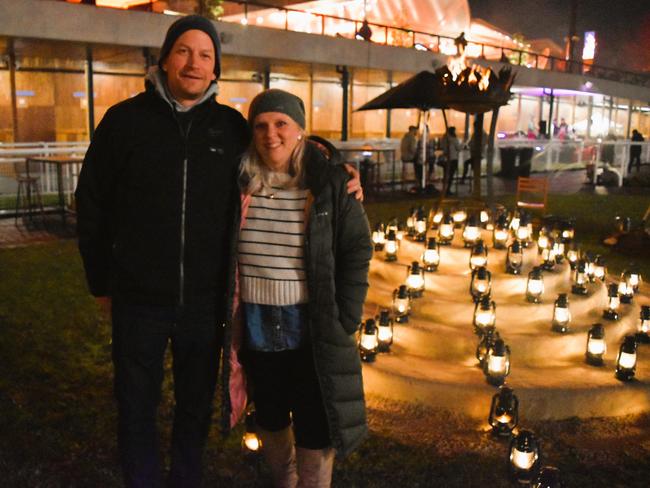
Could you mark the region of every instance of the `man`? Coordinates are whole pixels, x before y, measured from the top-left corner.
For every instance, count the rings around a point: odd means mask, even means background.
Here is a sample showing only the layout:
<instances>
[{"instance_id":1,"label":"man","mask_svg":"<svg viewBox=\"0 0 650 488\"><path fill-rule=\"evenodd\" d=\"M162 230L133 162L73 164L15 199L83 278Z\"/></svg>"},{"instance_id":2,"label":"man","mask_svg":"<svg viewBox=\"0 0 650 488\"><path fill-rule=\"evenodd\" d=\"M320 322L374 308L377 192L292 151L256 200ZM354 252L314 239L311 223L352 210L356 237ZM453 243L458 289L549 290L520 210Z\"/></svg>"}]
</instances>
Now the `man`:
<instances>
[{"instance_id":1,"label":"man","mask_svg":"<svg viewBox=\"0 0 650 488\"><path fill-rule=\"evenodd\" d=\"M631 173L634 165L636 163L637 172L640 172L641 159L642 145L634 143L644 142L645 140L642 134L636 129L634 129L631 139L632 143L630 147L630 160L628 166L628 173Z\"/></svg>"},{"instance_id":2,"label":"man","mask_svg":"<svg viewBox=\"0 0 650 488\"><path fill-rule=\"evenodd\" d=\"M229 239L239 198L236 183L239 159L251 140L247 123L240 113L215 101L220 70L220 41L212 22L199 16L187 16L173 23L166 34L157 68L147 75L146 91L110 108L100 123L86 155L76 191L79 244L90 291L104 307L112 311L113 337L114 388L118 406L118 445L126 485L130 487L162 486L162 479L158 455L156 417L163 378L163 359L168 341L172 344L175 406L169 480L171 486L199 486L201 478L202 456L208 433L222 345L227 342L226 315L227 272L232 258ZM356 177L348 186L356 190L360 181Z\"/></svg>"},{"instance_id":3,"label":"man","mask_svg":"<svg viewBox=\"0 0 650 488\"><path fill-rule=\"evenodd\" d=\"M482 129L481 140L481 160L485 156L487 148L489 135ZM461 180L461 184L464 184L469 172L469 170L472 165L472 156L464 161L463 172ZM475 141L476 133L473 133L470 139L468 146L470 149L474 147Z\"/></svg>"}]
</instances>

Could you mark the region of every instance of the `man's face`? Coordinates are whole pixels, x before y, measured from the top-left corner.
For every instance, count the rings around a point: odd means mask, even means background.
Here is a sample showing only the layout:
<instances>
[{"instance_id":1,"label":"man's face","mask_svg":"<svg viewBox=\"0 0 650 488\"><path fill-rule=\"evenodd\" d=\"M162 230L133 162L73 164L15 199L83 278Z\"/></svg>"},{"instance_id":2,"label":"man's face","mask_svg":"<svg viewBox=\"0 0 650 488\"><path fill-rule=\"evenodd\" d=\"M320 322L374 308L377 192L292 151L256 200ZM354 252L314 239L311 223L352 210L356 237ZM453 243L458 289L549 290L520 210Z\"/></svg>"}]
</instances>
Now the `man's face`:
<instances>
[{"instance_id":1,"label":"man's face","mask_svg":"<svg viewBox=\"0 0 650 488\"><path fill-rule=\"evenodd\" d=\"M168 87L173 97L183 106L191 106L205 93L212 81L216 79L214 71L216 59L214 46L210 37L202 31L194 29L185 32L176 40L169 54L161 66L166 73Z\"/></svg>"}]
</instances>

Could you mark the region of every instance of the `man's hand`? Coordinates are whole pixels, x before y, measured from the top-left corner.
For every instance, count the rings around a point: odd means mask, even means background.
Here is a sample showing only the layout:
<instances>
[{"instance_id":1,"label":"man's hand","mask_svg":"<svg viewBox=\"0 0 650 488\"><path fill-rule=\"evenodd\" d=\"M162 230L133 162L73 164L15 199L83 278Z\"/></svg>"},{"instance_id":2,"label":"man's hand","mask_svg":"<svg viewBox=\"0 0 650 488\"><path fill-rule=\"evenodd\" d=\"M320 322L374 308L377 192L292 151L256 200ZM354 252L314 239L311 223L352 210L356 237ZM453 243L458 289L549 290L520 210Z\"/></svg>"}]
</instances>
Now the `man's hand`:
<instances>
[{"instance_id":1,"label":"man's hand","mask_svg":"<svg viewBox=\"0 0 650 488\"><path fill-rule=\"evenodd\" d=\"M105 297L96 297L96 302L98 305L100 309L106 316L110 318L111 316L112 305L112 301L111 297L107 296L103 296Z\"/></svg>"},{"instance_id":2,"label":"man's hand","mask_svg":"<svg viewBox=\"0 0 650 488\"><path fill-rule=\"evenodd\" d=\"M347 184L347 189L349 194L353 194L358 201L363 202L363 190L360 179L360 174L356 167L350 164L345 163L344 167L347 172L351 177Z\"/></svg>"}]
</instances>

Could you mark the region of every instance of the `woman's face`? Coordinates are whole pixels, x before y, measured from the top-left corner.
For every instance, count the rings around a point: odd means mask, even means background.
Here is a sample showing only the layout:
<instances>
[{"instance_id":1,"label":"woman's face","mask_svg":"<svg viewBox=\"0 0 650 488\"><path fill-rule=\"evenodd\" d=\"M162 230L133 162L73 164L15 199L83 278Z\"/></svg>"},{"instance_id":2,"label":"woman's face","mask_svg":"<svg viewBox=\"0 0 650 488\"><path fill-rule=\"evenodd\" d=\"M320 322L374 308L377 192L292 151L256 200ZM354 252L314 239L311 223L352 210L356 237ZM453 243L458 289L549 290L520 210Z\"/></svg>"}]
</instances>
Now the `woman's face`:
<instances>
[{"instance_id":1,"label":"woman's face","mask_svg":"<svg viewBox=\"0 0 650 488\"><path fill-rule=\"evenodd\" d=\"M281 172L288 172L290 158L292 153L302 138L303 134L302 128L290 117L284 113L274 112L266 112L256 116L253 122L253 138L255 147L263 162L270 170Z\"/></svg>"}]
</instances>

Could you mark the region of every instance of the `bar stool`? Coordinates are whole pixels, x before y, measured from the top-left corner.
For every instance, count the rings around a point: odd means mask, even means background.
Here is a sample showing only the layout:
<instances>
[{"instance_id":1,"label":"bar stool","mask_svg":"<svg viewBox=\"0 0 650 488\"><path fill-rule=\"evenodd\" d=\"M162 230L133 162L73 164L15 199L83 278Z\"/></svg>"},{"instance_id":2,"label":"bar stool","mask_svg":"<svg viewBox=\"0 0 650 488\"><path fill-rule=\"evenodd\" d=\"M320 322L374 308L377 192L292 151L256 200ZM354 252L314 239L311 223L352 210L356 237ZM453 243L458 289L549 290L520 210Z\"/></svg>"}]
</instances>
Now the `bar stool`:
<instances>
[{"instance_id":1,"label":"bar stool","mask_svg":"<svg viewBox=\"0 0 650 488\"><path fill-rule=\"evenodd\" d=\"M27 174L26 169L26 164L23 159L21 162L14 162L15 177L18 185L17 190L15 212L15 225L18 226L18 217L27 214L30 220L32 220L32 211L35 204L40 212L42 219L45 215L41 191L40 190L39 177ZM32 198L32 194L36 196L36 201L33 205Z\"/></svg>"}]
</instances>

